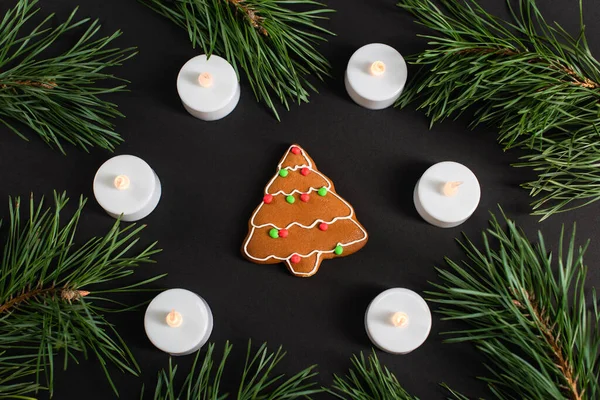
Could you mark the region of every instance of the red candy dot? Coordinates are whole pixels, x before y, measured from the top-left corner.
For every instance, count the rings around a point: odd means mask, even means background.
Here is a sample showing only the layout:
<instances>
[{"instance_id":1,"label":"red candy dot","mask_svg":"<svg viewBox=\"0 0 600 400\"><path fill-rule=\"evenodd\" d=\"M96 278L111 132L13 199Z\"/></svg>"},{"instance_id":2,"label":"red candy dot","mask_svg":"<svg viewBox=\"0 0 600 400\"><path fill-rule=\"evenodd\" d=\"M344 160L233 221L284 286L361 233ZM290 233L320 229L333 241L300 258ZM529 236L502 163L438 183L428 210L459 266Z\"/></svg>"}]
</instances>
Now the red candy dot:
<instances>
[{"instance_id":1,"label":"red candy dot","mask_svg":"<svg viewBox=\"0 0 600 400\"><path fill-rule=\"evenodd\" d=\"M300 196L300 200L303 202L308 202L310 198L311 197L307 194L301 194Z\"/></svg>"},{"instance_id":2,"label":"red candy dot","mask_svg":"<svg viewBox=\"0 0 600 400\"><path fill-rule=\"evenodd\" d=\"M279 237L284 238L286 238L289 234L288 230L286 229L282 229L277 233L279 233Z\"/></svg>"},{"instance_id":3,"label":"red candy dot","mask_svg":"<svg viewBox=\"0 0 600 400\"><path fill-rule=\"evenodd\" d=\"M320 223L319 225L319 229L322 231L326 231L328 228L328 224L324 223Z\"/></svg>"},{"instance_id":4,"label":"red candy dot","mask_svg":"<svg viewBox=\"0 0 600 400\"><path fill-rule=\"evenodd\" d=\"M263 198L264 203L269 204L272 202L273 198L273 196L269 194L266 194Z\"/></svg>"},{"instance_id":5,"label":"red candy dot","mask_svg":"<svg viewBox=\"0 0 600 400\"><path fill-rule=\"evenodd\" d=\"M304 168L300 169L302 170L300 171L303 176L307 176L311 172L309 168L304 167Z\"/></svg>"},{"instance_id":6,"label":"red candy dot","mask_svg":"<svg viewBox=\"0 0 600 400\"><path fill-rule=\"evenodd\" d=\"M297 147L295 146L291 148L291 152L296 155L300 154L300 149Z\"/></svg>"},{"instance_id":7,"label":"red candy dot","mask_svg":"<svg viewBox=\"0 0 600 400\"><path fill-rule=\"evenodd\" d=\"M290 258L290 261L293 263L299 263L301 261L301 257L299 255L295 254Z\"/></svg>"}]
</instances>

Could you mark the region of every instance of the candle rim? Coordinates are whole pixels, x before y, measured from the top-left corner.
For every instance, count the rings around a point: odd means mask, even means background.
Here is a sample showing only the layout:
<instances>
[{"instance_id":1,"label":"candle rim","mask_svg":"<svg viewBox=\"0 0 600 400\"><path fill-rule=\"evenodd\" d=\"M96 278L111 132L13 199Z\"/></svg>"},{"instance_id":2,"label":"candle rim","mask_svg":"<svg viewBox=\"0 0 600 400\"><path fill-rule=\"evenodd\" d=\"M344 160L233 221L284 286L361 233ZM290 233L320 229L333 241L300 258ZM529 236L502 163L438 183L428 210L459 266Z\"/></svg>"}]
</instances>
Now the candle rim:
<instances>
[{"instance_id":1,"label":"candle rim","mask_svg":"<svg viewBox=\"0 0 600 400\"><path fill-rule=\"evenodd\" d=\"M381 102L386 101L394 97L399 96L405 87L408 75L408 70L406 62L401 54L394 48L388 45L380 43L371 43L357 49L352 55L348 62L345 74L346 86L350 86L357 96L369 101ZM369 73L369 69L374 60L382 60L386 59L386 73L378 76L374 80L374 76ZM380 53L374 55L371 53L376 50ZM386 53L381 56L381 52Z\"/></svg>"},{"instance_id":2,"label":"candle rim","mask_svg":"<svg viewBox=\"0 0 600 400\"><path fill-rule=\"evenodd\" d=\"M155 296L146 309L144 320L144 326L147 336L153 345L165 352L172 354L186 354L191 349L205 344L209 339L213 329L214 321L211 309L206 300L197 294L189 290L181 288L172 288L164 291ZM183 304L176 307L181 313L192 318L198 315L205 323L201 324L191 323L180 329L173 329L164 322L164 315L171 311L175 303L174 299L183 299Z\"/></svg>"},{"instance_id":3,"label":"candle rim","mask_svg":"<svg viewBox=\"0 0 600 400\"><path fill-rule=\"evenodd\" d=\"M440 222L449 224L469 218L475 211L479 204L481 197L481 186L476 176L471 169L460 163L453 161L443 161L432 165L426 170L416 184L414 191L414 197L415 203L418 203L422 210L434 219ZM447 176L446 171L450 168L459 168L463 170L466 175L460 179L465 183L461 186L465 187L456 196L448 197L444 196L440 191L439 185L451 180L456 180L456 173ZM440 201L444 201L445 207L438 207ZM432 192L437 195L431 196Z\"/></svg>"},{"instance_id":4,"label":"candle rim","mask_svg":"<svg viewBox=\"0 0 600 400\"><path fill-rule=\"evenodd\" d=\"M226 59L214 54L208 59L204 53L188 60L181 68L178 75L176 84L179 97L186 107L198 112L207 113L215 113L225 108L236 99L240 87L237 75L233 67ZM198 84L197 78L201 72L209 72L213 76L213 80L218 80L219 84L218 86L219 90L206 90Z\"/></svg>"},{"instance_id":5,"label":"candle rim","mask_svg":"<svg viewBox=\"0 0 600 400\"><path fill-rule=\"evenodd\" d=\"M431 311L425 299L419 294L407 288L390 288L377 295L370 303L365 314L365 328L368 336L375 346L387 352L394 354L405 354L414 350L422 345L430 335L433 322ZM413 308L423 314L422 320L414 322L405 329L399 329L389 322L385 322L381 318L389 318L390 314L398 310L400 300L396 296L400 298L406 314L414 315L408 308Z\"/></svg>"},{"instance_id":6,"label":"candle rim","mask_svg":"<svg viewBox=\"0 0 600 400\"><path fill-rule=\"evenodd\" d=\"M118 216L122 214L127 215L136 213L144 209L150 205L158 190L160 190L160 182L157 175L147 162L136 156L124 154L112 157L103 163L98 169L94 177L93 184L93 190L96 200L102 208L110 214ZM128 175L131 181L135 181L135 188L131 187L127 190L115 190L114 185L114 178L121 174Z\"/></svg>"}]
</instances>

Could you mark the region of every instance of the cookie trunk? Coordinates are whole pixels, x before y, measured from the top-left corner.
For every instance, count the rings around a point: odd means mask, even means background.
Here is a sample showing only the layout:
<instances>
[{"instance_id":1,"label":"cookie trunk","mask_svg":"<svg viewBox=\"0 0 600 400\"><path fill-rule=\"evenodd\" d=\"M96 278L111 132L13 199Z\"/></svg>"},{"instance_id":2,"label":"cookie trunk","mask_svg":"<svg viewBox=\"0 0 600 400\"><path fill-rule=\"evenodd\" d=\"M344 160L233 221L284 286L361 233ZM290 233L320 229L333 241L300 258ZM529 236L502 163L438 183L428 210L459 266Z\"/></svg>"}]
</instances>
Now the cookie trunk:
<instances>
[{"instance_id":1,"label":"cookie trunk","mask_svg":"<svg viewBox=\"0 0 600 400\"><path fill-rule=\"evenodd\" d=\"M295 263L290 260L286 260L286 264L290 272L296 276L303 277L309 277L315 274L318 270L320 266L322 260L320 256L320 252L306 257L302 257L299 262Z\"/></svg>"}]
</instances>

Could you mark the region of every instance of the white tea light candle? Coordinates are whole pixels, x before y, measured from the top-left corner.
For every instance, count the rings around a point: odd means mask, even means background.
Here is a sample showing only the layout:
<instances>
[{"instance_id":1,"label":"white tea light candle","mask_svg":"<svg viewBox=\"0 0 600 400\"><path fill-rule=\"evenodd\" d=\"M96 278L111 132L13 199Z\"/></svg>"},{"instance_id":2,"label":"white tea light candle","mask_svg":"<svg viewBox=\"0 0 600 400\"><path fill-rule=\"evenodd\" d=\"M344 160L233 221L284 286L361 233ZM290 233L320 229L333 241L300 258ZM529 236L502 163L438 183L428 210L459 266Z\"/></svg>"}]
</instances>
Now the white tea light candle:
<instances>
[{"instance_id":1,"label":"white tea light candle","mask_svg":"<svg viewBox=\"0 0 600 400\"><path fill-rule=\"evenodd\" d=\"M431 313L427 304L423 298L412 290L401 288L393 288L385 291L378 295L368 306L365 317L365 328L372 343L382 350L394 354L405 354L414 350L424 343L429 334L432 324Z\"/></svg>"},{"instance_id":2,"label":"white tea light candle","mask_svg":"<svg viewBox=\"0 0 600 400\"><path fill-rule=\"evenodd\" d=\"M223 118L232 112L238 103L241 91L235 70L226 60L216 55L211 55L209 59L204 55L200 55L189 60L181 69L177 78L177 90L185 109L195 117L207 121L213 121Z\"/></svg>"},{"instance_id":3,"label":"white tea light candle","mask_svg":"<svg viewBox=\"0 0 600 400\"><path fill-rule=\"evenodd\" d=\"M161 350L172 355L184 355L192 353L200 349L209 339L213 326L213 318L211 310L206 301L195 293L185 289L169 289L156 296L149 305L145 313L144 324L146 333L150 341Z\"/></svg>"},{"instance_id":4,"label":"white tea light candle","mask_svg":"<svg viewBox=\"0 0 600 400\"><path fill-rule=\"evenodd\" d=\"M366 45L358 49L350 58L345 75L345 84L348 94L355 102L363 107L374 110L384 109L392 105L398 98L404 88L407 78L407 68L406 63L400 53L390 46L378 43Z\"/></svg>"},{"instance_id":5,"label":"white tea light candle","mask_svg":"<svg viewBox=\"0 0 600 400\"><path fill-rule=\"evenodd\" d=\"M156 208L161 196L161 186L159 178L149 165L143 160L135 156L129 155L120 155L107 160L96 173L93 184L93 189L96 200L107 213L115 219L121 216L121 220L129 222L139 220L147 216Z\"/></svg>"},{"instance_id":6,"label":"white tea light candle","mask_svg":"<svg viewBox=\"0 0 600 400\"><path fill-rule=\"evenodd\" d=\"M435 226L446 228L456 227L464 222L471 216L478 206L481 196L480 185L474 173L464 165L454 162L447 161L433 165L425 172L415 186L413 197L415 206L420 216L427 222Z\"/></svg>"}]
</instances>

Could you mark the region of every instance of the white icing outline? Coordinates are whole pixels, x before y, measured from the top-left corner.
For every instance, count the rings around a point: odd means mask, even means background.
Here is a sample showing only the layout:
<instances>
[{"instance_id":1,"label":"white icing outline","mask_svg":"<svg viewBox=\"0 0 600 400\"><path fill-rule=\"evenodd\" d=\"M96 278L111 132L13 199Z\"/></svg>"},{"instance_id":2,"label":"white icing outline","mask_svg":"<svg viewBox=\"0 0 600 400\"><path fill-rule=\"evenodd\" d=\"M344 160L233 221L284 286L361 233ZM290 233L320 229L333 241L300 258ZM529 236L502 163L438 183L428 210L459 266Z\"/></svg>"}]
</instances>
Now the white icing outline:
<instances>
[{"instance_id":1,"label":"white icing outline","mask_svg":"<svg viewBox=\"0 0 600 400\"><path fill-rule=\"evenodd\" d=\"M265 194L270 194L274 196L281 194L288 195L292 195L298 193L309 193L313 191L318 191L319 188L310 188L308 192L304 192L296 189L289 193L287 193L282 190L275 193L269 193L269 189L276 179L280 177L278 172L282 169L279 167L277 174L271 179L265 188ZM283 168L289 171L295 171L299 169L306 168L310 169L310 171L317 174L322 177L325 181L327 186L323 186L330 192L332 184L323 174L316 170L312 169L312 166L303 164L303 165L293 167L289 167Z\"/></svg>"},{"instance_id":2,"label":"white icing outline","mask_svg":"<svg viewBox=\"0 0 600 400\"><path fill-rule=\"evenodd\" d=\"M339 199L342 203L348 207L349 213L348 215L334 218L330 221L319 219L315 220L311 225L304 225L298 222L293 222L282 228L272 223L267 223L260 225L256 225L254 221L256 216L265 203L264 204L264 200L255 211L251 218L250 224L257 229L270 226L279 230L284 229L289 229L294 226L299 226L306 229L310 229L314 227L319 223L323 222L324 223L331 224L339 220L344 219L352 218L354 212L351 206L340 197L337 193L328 191L327 195L333 195ZM318 189L311 188L311 189L308 193L314 191L318 191Z\"/></svg>"},{"instance_id":3,"label":"white icing outline","mask_svg":"<svg viewBox=\"0 0 600 400\"><path fill-rule=\"evenodd\" d=\"M247 247L257 227L253 227L251 232L244 244L244 253L251 259L257 261L266 261L272 259L286 262L291 270L297 275L310 276L315 273L320 258L322 254L335 253L335 247L331 250L314 250L307 254L294 253L287 257L279 257L274 255L270 255L264 258L253 257L248 252ZM306 273L295 271L291 262L291 257L296 254L304 258L311 256L317 252L317 258L312 270ZM336 246L338 245L343 247L352 245L358 243L367 239L367 233L362 226L352 219L350 219L363 233L363 237L347 243L338 242Z\"/></svg>"},{"instance_id":4,"label":"white icing outline","mask_svg":"<svg viewBox=\"0 0 600 400\"><path fill-rule=\"evenodd\" d=\"M289 268L294 274L307 277L312 275L316 272L319 261L322 254L335 253L335 247L330 250L315 250L305 255L294 253L287 257L279 257L274 255L270 255L264 258L260 258L252 256L248 252L247 247L253 236L256 229L262 228L268 226L273 226L274 228L281 229L272 224L265 224L258 226L253 222L256 215L262 207L264 203L263 201L252 215L250 222L252 229L245 242L243 249L246 256L255 261L266 261L272 259L286 262ZM278 172L269 182L265 190L265 194L269 194L268 189L275 179L279 176L279 172L289 153L293 147L298 147L307 163L299 166L284 168L295 172L297 169L306 167L317 173L327 181L328 185L328 194L334 195L346 205L350 211L349 216L337 217L329 222L317 219L314 223L308 226L303 225L297 222L293 222L282 229L288 229L295 225L308 229L312 228L321 222L325 222L329 224L341 220L351 220L363 233L363 237L359 239L346 243L339 242L336 246L350 246L354 244L359 243L367 239L367 233L363 227L356 221L351 218L354 216L354 210L350 204L340 197L337 193L330 191L331 185L330 181L318 171L312 170L312 164L301 147L292 144L278 166ZM308 272L298 272L294 269L291 261L291 257L296 254L304 258L312 256L315 252L318 255L312 270ZM289 194L282 191L272 194L274 196L279 194L290 195L297 193L306 193L295 190ZM308 193L314 191L318 191L319 188L311 188Z\"/></svg>"},{"instance_id":5,"label":"white icing outline","mask_svg":"<svg viewBox=\"0 0 600 400\"><path fill-rule=\"evenodd\" d=\"M300 147L296 145L291 145L278 165L278 170L280 170L288 155L291 151L292 148L296 147L300 150L301 154L301 155L305 160L307 163L307 165L302 165L308 167L312 169L313 166L310 160L306 155L303 149Z\"/></svg>"}]
</instances>

